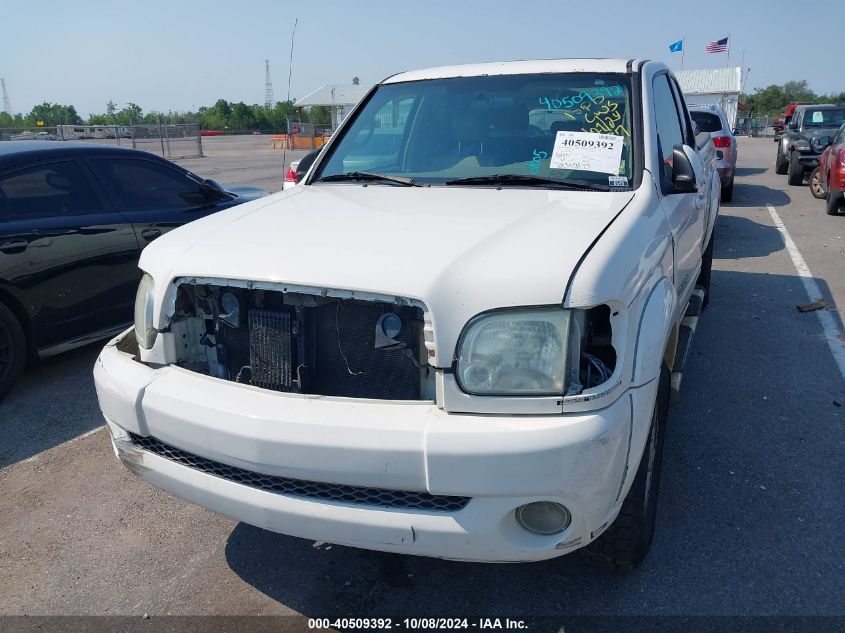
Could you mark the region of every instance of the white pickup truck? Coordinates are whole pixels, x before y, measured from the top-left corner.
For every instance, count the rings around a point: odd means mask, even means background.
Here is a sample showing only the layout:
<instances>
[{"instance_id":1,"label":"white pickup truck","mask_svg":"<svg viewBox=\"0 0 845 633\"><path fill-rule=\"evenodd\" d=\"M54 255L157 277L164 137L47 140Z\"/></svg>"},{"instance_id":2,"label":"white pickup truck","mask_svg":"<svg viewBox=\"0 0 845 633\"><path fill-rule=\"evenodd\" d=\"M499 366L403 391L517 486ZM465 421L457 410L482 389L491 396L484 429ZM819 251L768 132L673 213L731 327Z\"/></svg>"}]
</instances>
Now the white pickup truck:
<instances>
[{"instance_id":1,"label":"white pickup truck","mask_svg":"<svg viewBox=\"0 0 845 633\"><path fill-rule=\"evenodd\" d=\"M179 227L145 249L133 328L108 343L95 364L96 387L116 453L129 469L155 486L243 522L285 534L376 550L476 561L536 561L584 548L620 568L633 568L646 554L653 537L664 431L670 394L678 385L692 330L709 290L713 231L721 189L709 134L696 135L677 83L667 66L653 61L579 59L510 62L436 68L393 75L372 89L312 164L300 186Z\"/></svg>"}]
</instances>

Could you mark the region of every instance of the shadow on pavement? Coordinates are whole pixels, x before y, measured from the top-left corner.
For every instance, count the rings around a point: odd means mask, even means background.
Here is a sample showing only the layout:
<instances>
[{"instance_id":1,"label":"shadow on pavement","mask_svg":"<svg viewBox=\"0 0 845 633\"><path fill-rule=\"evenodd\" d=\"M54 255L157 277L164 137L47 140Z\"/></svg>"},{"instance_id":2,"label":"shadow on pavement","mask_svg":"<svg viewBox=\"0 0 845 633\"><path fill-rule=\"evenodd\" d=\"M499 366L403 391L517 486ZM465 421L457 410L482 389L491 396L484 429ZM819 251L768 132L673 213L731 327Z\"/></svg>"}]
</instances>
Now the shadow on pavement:
<instances>
[{"instance_id":1,"label":"shadow on pavement","mask_svg":"<svg viewBox=\"0 0 845 633\"><path fill-rule=\"evenodd\" d=\"M783 191L763 185L755 184L749 184L738 180L735 184L732 202L722 204L726 207L763 207L767 204L771 204L776 207L788 205L791 201L790 196Z\"/></svg>"},{"instance_id":2,"label":"shadow on pavement","mask_svg":"<svg viewBox=\"0 0 845 633\"><path fill-rule=\"evenodd\" d=\"M739 259L765 257L775 252L784 250L785 246L781 235L777 228L769 225L759 223L746 217L722 214L718 217L715 231L714 259Z\"/></svg>"},{"instance_id":3,"label":"shadow on pavement","mask_svg":"<svg viewBox=\"0 0 845 633\"><path fill-rule=\"evenodd\" d=\"M756 175L767 172L768 170L767 168L757 167L737 167L735 170L735 176L742 177L747 176Z\"/></svg>"},{"instance_id":4,"label":"shadow on pavement","mask_svg":"<svg viewBox=\"0 0 845 633\"><path fill-rule=\"evenodd\" d=\"M28 368L12 390L0 404L0 468L32 456L78 436L103 424L102 414L99 408L94 387L92 373L95 360L103 344L97 343L42 361Z\"/></svg>"}]
</instances>

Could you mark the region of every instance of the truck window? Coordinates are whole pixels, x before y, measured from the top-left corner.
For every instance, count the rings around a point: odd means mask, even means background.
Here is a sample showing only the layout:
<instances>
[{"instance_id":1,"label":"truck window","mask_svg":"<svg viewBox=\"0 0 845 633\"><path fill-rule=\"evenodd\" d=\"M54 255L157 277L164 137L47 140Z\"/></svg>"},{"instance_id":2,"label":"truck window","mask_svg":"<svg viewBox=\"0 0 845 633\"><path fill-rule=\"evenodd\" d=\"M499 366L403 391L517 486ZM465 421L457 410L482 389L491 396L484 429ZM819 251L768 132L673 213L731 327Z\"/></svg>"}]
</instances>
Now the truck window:
<instances>
[{"instance_id":1,"label":"truck window","mask_svg":"<svg viewBox=\"0 0 845 633\"><path fill-rule=\"evenodd\" d=\"M653 81L653 96L658 145L660 153L661 169L660 179L663 191L668 191L672 181L672 159L674 146L685 142L675 101L666 75L658 75Z\"/></svg>"}]
</instances>

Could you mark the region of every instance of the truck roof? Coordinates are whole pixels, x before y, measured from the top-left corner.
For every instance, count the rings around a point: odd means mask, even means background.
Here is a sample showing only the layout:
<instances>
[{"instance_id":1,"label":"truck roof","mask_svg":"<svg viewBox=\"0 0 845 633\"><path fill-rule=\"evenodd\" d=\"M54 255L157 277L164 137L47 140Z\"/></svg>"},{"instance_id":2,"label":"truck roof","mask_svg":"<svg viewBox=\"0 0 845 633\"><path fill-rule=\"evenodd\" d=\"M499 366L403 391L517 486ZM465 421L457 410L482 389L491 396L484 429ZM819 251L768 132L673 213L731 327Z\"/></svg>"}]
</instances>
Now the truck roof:
<instances>
[{"instance_id":1,"label":"truck roof","mask_svg":"<svg viewBox=\"0 0 845 633\"><path fill-rule=\"evenodd\" d=\"M639 60L632 60L621 58L588 58L584 59L557 59L512 61L446 66L403 72L388 78L381 83L387 83L447 78L492 75L507 75L545 73L591 72L626 73L630 65Z\"/></svg>"}]
</instances>

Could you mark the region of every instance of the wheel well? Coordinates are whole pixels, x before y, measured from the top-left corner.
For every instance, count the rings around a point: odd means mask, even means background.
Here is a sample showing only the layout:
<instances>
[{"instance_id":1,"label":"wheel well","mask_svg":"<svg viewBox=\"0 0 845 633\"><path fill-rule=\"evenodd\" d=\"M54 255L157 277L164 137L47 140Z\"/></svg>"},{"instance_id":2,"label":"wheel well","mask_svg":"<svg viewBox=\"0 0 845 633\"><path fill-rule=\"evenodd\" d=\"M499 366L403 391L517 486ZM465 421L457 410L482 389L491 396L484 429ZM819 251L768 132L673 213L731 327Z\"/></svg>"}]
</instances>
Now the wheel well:
<instances>
[{"instance_id":1,"label":"wheel well","mask_svg":"<svg viewBox=\"0 0 845 633\"><path fill-rule=\"evenodd\" d=\"M4 304L15 316L18 320L24 332L28 353L32 356L35 351L33 347L33 339L31 329L31 323L28 315L25 309L15 297L0 287L0 303Z\"/></svg>"}]
</instances>

